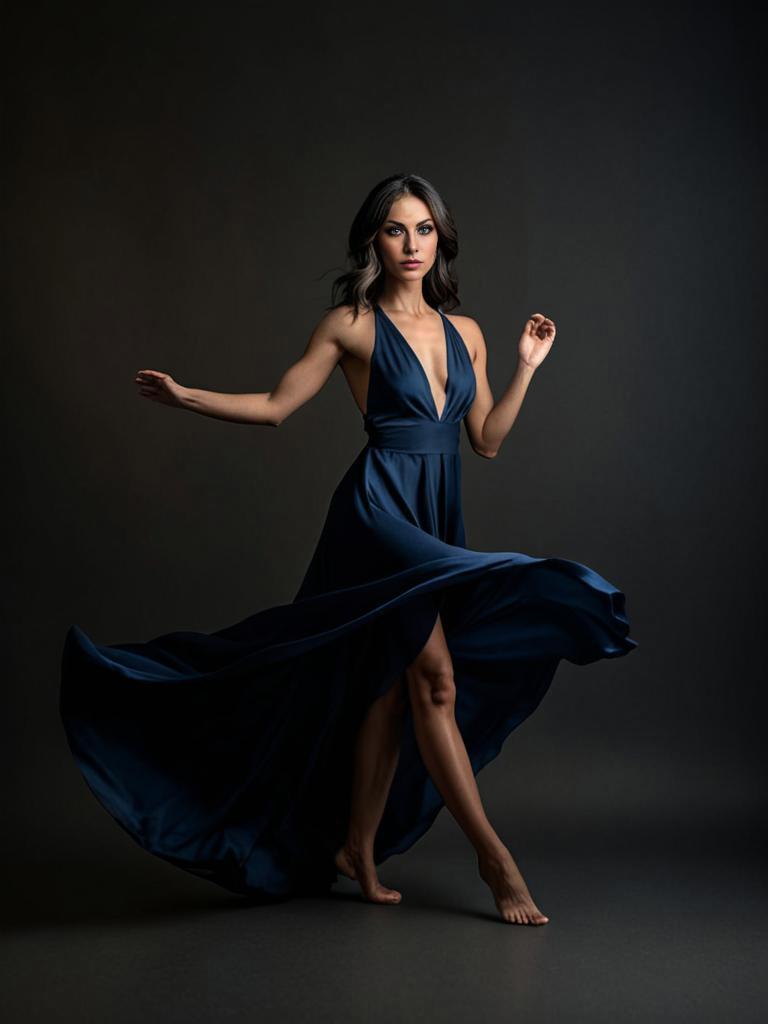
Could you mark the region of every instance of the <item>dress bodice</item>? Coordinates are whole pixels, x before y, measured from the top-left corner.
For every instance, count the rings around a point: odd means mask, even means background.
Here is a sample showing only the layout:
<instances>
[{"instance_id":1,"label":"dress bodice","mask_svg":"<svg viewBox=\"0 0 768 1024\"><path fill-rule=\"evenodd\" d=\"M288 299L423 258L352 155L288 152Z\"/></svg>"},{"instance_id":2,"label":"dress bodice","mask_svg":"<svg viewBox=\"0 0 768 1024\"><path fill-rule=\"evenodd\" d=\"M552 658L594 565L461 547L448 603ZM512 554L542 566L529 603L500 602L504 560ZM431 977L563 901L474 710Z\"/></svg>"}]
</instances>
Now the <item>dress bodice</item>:
<instances>
[{"instance_id":1,"label":"dress bodice","mask_svg":"<svg viewBox=\"0 0 768 1024\"><path fill-rule=\"evenodd\" d=\"M369 436L369 446L424 453L456 453L459 448L460 424L475 399L476 382L471 358L461 335L442 311L438 310L443 324L447 362L446 393L442 411L439 415L427 374L422 363L407 340L378 304L374 304L375 326L375 341L371 360L364 426Z\"/></svg>"}]
</instances>

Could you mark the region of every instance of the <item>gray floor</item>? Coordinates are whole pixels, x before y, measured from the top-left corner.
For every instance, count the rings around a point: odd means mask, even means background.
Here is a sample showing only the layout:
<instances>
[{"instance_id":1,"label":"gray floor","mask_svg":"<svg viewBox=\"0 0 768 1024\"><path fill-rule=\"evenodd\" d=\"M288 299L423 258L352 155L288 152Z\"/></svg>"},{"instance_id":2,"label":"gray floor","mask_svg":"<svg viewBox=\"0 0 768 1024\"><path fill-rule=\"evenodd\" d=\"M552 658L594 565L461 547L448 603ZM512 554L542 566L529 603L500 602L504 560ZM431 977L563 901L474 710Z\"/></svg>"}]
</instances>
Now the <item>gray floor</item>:
<instances>
[{"instance_id":1,"label":"gray floor","mask_svg":"<svg viewBox=\"0 0 768 1024\"><path fill-rule=\"evenodd\" d=\"M6 931L4 1024L69 1021L121 1022L332 1021L404 1021L434 1016L443 1021L652 1021L733 1022L766 1019L766 987L758 969L766 964L766 889L760 837L747 827L665 828L559 827L527 821L518 826L514 852L535 898L551 922L538 928L504 924L498 919L489 892L476 874L473 853L444 809L432 830L405 855L392 858L379 869L383 882L403 889L402 904L384 908L361 902L353 883L343 879L328 898L304 898L266 907L245 906L236 898L137 849L124 848L124 860L107 863L46 863L6 868Z\"/></svg>"}]
</instances>

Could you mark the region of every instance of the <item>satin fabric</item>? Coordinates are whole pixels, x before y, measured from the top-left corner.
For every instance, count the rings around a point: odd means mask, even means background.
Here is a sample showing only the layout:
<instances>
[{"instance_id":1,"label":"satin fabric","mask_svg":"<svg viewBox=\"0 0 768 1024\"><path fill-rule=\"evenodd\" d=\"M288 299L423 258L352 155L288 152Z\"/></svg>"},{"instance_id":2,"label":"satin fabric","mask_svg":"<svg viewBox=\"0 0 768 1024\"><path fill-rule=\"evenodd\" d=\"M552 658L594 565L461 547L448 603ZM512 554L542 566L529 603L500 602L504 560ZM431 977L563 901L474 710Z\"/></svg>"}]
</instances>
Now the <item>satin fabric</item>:
<instances>
[{"instance_id":1,"label":"satin fabric","mask_svg":"<svg viewBox=\"0 0 768 1024\"><path fill-rule=\"evenodd\" d=\"M561 658L580 665L632 651L624 593L588 566L565 558L473 550L466 545L461 498L460 429L475 396L475 376L469 352L459 332L442 312L448 376L444 406L439 413L427 374L414 349L383 310L375 304L375 338L363 424L369 438L334 490L316 547L298 591L290 603L266 608L231 626L209 633L181 630L143 642L98 645L76 624L67 631L62 658L60 711L72 754L95 798L146 851L236 893L268 899L328 889L338 877L332 857L345 838L351 789L355 735L371 703L397 680L424 645L440 613L453 664L456 687L456 716L475 774L498 754L507 736L536 709L548 689ZM373 850L376 864L408 849L426 832L444 804L419 755L408 704L398 765Z\"/></svg>"}]
</instances>

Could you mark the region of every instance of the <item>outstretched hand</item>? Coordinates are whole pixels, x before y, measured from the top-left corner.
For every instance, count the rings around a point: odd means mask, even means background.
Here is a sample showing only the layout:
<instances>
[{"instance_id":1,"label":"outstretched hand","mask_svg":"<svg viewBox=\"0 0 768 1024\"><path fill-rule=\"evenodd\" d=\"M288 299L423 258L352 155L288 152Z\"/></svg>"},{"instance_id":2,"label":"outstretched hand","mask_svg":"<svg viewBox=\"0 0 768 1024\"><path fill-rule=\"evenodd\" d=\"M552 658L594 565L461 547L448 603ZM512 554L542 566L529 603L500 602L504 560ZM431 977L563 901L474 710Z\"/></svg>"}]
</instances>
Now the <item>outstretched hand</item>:
<instances>
[{"instance_id":1,"label":"outstretched hand","mask_svg":"<svg viewBox=\"0 0 768 1024\"><path fill-rule=\"evenodd\" d=\"M184 391L184 387L176 382L170 374L153 370L148 369L138 371L135 381L139 386L139 394L158 402L171 406L182 407L181 397Z\"/></svg>"},{"instance_id":2,"label":"outstretched hand","mask_svg":"<svg viewBox=\"0 0 768 1024\"><path fill-rule=\"evenodd\" d=\"M518 346L519 359L533 369L537 368L548 354L556 335L556 328L554 322L538 312L526 321Z\"/></svg>"}]
</instances>

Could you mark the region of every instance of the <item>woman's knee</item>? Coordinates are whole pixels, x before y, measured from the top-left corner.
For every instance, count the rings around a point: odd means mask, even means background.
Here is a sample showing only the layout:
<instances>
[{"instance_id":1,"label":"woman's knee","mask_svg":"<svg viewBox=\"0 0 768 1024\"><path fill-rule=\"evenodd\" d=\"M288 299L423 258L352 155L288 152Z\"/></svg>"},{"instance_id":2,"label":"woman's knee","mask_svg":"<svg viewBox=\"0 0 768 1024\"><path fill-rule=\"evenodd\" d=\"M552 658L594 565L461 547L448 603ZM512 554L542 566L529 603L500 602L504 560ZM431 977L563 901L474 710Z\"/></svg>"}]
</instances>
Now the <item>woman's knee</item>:
<instances>
[{"instance_id":1,"label":"woman's knee","mask_svg":"<svg viewBox=\"0 0 768 1024\"><path fill-rule=\"evenodd\" d=\"M436 709L453 709L456 693L452 660L443 629L441 617L438 613L433 629L423 648L404 672L411 703L427 710Z\"/></svg>"},{"instance_id":2,"label":"woman's knee","mask_svg":"<svg viewBox=\"0 0 768 1024\"><path fill-rule=\"evenodd\" d=\"M418 660L407 669L406 674L409 695L412 703L426 710L437 709L452 710L455 704L456 690L452 663L448 659L437 657L425 657Z\"/></svg>"}]
</instances>

